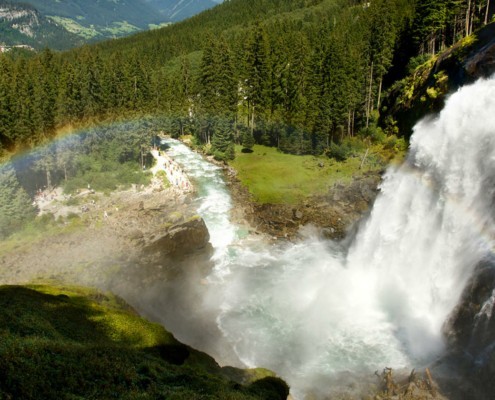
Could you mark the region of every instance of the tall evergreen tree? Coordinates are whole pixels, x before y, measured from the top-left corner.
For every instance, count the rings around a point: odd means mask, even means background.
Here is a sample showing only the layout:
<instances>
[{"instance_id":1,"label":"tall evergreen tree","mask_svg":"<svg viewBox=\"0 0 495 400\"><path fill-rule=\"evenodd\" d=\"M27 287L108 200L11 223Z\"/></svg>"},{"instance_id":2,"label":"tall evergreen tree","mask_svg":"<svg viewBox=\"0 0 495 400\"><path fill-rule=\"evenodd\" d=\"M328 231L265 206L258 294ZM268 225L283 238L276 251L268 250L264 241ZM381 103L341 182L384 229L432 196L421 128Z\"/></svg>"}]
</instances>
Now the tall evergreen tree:
<instances>
[{"instance_id":1,"label":"tall evergreen tree","mask_svg":"<svg viewBox=\"0 0 495 400\"><path fill-rule=\"evenodd\" d=\"M250 33L245 50L244 90L248 107L248 124L253 131L257 115L262 115L267 102L268 78L270 73L267 60L269 49L265 31L260 23L257 23Z\"/></svg>"},{"instance_id":2,"label":"tall evergreen tree","mask_svg":"<svg viewBox=\"0 0 495 400\"><path fill-rule=\"evenodd\" d=\"M21 187L17 179L14 169L10 166L2 166L0 169L0 237L5 237L22 227L23 223L35 217L35 208L31 205L31 201L25 190Z\"/></svg>"}]
</instances>

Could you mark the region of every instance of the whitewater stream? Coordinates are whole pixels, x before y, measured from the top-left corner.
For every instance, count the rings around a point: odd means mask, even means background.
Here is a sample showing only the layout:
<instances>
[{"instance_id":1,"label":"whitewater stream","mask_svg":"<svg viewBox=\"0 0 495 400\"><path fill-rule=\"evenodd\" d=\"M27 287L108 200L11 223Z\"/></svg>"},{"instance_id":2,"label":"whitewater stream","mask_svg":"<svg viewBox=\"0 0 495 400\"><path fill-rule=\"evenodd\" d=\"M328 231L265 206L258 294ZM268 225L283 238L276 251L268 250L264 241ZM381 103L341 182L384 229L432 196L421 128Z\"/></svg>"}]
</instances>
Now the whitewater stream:
<instances>
[{"instance_id":1,"label":"whitewater stream","mask_svg":"<svg viewBox=\"0 0 495 400\"><path fill-rule=\"evenodd\" d=\"M260 238L249 236L244 228L236 226L229 221L229 212L233 204L220 168L206 161L178 141L167 140L169 154L180 164L196 186L198 209L209 229L214 250L214 268L207 279L206 297L209 305L216 310L216 322L222 334L222 340L247 367L262 366L272 369L289 382L296 397L310 388L327 388L332 380L342 379L348 372L370 374L385 367L408 368L425 365L435 359L443 350L441 328L457 301L476 263L492 251L494 234L493 207L495 192L495 79L464 87L448 99L445 109L436 117L422 121L415 127L407 160L400 168L390 168L384 177L380 193L367 219L362 222L356 235L345 245L321 239L313 228L305 228L302 233L305 238L296 243L269 244Z\"/></svg>"}]
</instances>

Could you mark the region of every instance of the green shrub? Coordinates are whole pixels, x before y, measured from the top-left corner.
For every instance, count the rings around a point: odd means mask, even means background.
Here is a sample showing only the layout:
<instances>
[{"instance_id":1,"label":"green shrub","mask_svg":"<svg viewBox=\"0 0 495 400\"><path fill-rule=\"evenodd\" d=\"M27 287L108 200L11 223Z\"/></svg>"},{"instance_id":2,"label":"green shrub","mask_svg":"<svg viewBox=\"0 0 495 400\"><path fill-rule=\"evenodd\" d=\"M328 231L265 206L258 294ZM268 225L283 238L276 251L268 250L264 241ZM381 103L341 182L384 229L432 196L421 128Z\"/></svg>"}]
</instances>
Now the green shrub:
<instances>
[{"instance_id":1,"label":"green shrub","mask_svg":"<svg viewBox=\"0 0 495 400\"><path fill-rule=\"evenodd\" d=\"M424 54L416 56L410 59L407 66L407 70L409 74L413 74L417 67L426 63L432 57L431 54Z\"/></svg>"},{"instance_id":2,"label":"green shrub","mask_svg":"<svg viewBox=\"0 0 495 400\"><path fill-rule=\"evenodd\" d=\"M361 138L366 139L370 139L374 143L381 144L385 142L387 138L387 136L382 129L383 128L378 127L375 125L371 125L367 128L362 128L359 132L358 134Z\"/></svg>"},{"instance_id":3,"label":"green shrub","mask_svg":"<svg viewBox=\"0 0 495 400\"><path fill-rule=\"evenodd\" d=\"M407 149L407 144L404 138L399 138L395 135L392 135L387 137L384 143L384 148L388 150L393 150L397 152L402 151L406 151Z\"/></svg>"},{"instance_id":4,"label":"green shrub","mask_svg":"<svg viewBox=\"0 0 495 400\"><path fill-rule=\"evenodd\" d=\"M351 148L345 143L344 142L339 144L335 143L332 142L329 147L327 154L328 154L328 157L332 158L338 161L343 161L347 159L350 155L351 153Z\"/></svg>"},{"instance_id":5,"label":"green shrub","mask_svg":"<svg viewBox=\"0 0 495 400\"><path fill-rule=\"evenodd\" d=\"M249 391L260 396L260 397L264 399L277 400L286 400L289 394L289 388L286 382L281 379L277 377L273 377L269 376L258 380L253 383L249 386Z\"/></svg>"},{"instance_id":6,"label":"green shrub","mask_svg":"<svg viewBox=\"0 0 495 400\"><path fill-rule=\"evenodd\" d=\"M357 155L363 151L364 151L367 146L360 138L350 137L352 138L346 138L340 143L336 143L332 142L327 152L328 157L335 159L337 161L343 161L354 155Z\"/></svg>"}]
</instances>

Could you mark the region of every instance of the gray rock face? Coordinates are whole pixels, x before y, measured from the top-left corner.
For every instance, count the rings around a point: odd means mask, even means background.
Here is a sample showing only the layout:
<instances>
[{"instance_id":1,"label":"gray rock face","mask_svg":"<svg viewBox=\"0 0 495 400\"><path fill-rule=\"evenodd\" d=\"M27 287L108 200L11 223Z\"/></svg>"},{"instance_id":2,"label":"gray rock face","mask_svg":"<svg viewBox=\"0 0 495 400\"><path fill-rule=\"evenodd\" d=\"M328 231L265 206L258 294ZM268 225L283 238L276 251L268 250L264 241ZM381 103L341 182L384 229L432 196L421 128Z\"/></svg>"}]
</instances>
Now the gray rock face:
<instances>
[{"instance_id":1,"label":"gray rock face","mask_svg":"<svg viewBox=\"0 0 495 400\"><path fill-rule=\"evenodd\" d=\"M203 220L199 217L193 217L188 221L174 225L162 233L152 237L144 247L143 250L146 253L158 253L162 255L168 255L176 257L183 257L205 248L209 243L209 232Z\"/></svg>"},{"instance_id":2,"label":"gray rock face","mask_svg":"<svg viewBox=\"0 0 495 400\"><path fill-rule=\"evenodd\" d=\"M481 78L481 77L486 78L495 72L495 24L491 24L479 33L479 39L482 43L486 43L483 47L468 57L464 64L464 72L470 77L474 79Z\"/></svg>"},{"instance_id":3,"label":"gray rock face","mask_svg":"<svg viewBox=\"0 0 495 400\"><path fill-rule=\"evenodd\" d=\"M492 398L489 394L495 393L495 383L492 378L495 374L495 258L491 257L482 261L478 264L472 277L466 287L459 303L444 326L444 331L449 347L454 353L461 354L467 367L469 378L474 381L478 388L487 394L488 398Z\"/></svg>"},{"instance_id":4,"label":"gray rock face","mask_svg":"<svg viewBox=\"0 0 495 400\"><path fill-rule=\"evenodd\" d=\"M474 358L495 340L495 318L493 306L490 302L495 286L495 259L488 259L480 262L477 266L474 273L466 287L459 303L444 326L444 331L450 345L457 349L461 349L470 353Z\"/></svg>"}]
</instances>

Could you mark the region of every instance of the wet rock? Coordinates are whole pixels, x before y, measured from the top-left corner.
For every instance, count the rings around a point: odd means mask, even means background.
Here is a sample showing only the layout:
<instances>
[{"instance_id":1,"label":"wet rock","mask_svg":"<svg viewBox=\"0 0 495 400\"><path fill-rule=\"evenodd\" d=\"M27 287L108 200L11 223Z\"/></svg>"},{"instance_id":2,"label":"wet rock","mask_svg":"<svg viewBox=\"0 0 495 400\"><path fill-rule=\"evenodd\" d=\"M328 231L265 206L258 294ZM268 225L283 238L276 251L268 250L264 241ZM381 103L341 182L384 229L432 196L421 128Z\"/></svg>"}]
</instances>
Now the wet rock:
<instances>
[{"instance_id":1,"label":"wet rock","mask_svg":"<svg viewBox=\"0 0 495 400\"><path fill-rule=\"evenodd\" d=\"M199 217L195 217L183 223L175 225L166 231L152 236L143 250L144 253L157 253L161 255L172 255L178 257L186 256L206 247L209 243L209 233L203 219Z\"/></svg>"},{"instance_id":2,"label":"wet rock","mask_svg":"<svg viewBox=\"0 0 495 400\"><path fill-rule=\"evenodd\" d=\"M478 39L481 43L485 43L482 47L468 57L464 63L464 70L467 76L471 78L476 79L481 77L486 78L490 76L495 70L495 24L491 24L478 34L480 36Z\"/></svg>"},{"instance_id":3,"label":"wet rock","mask_svg":"<svg viewBox=\"0 0 495 400\"><path fill-rule=\"evenodd\" d=\"M449 318L444 327L444 332L450 346L456 349L461 349L470 353L475 357L495 340L495 313L493 309L494 304L489 303L495 288L495 259L491 258L481 261L476 267L474 272L462 294L461 299Z\"/></svg>"},{"instance_id":4,"label":"wet rock","mask_svg":"<svg viewBox=\"0 0 495 400\"><path fill-rule=\"evenodd\" d=\"M465 366L466 379L470 380L478 390L485 392L487 398L493 398L489 395L495 393L495 383L492 378L495 374L495 258L491 257L481 261L477 266L464 291L458 304L445 324L443 329L450 350L454 353L460 355ZM483 394L475 396L477 398L485 398Z\"/></svg>"}]
</instances>

